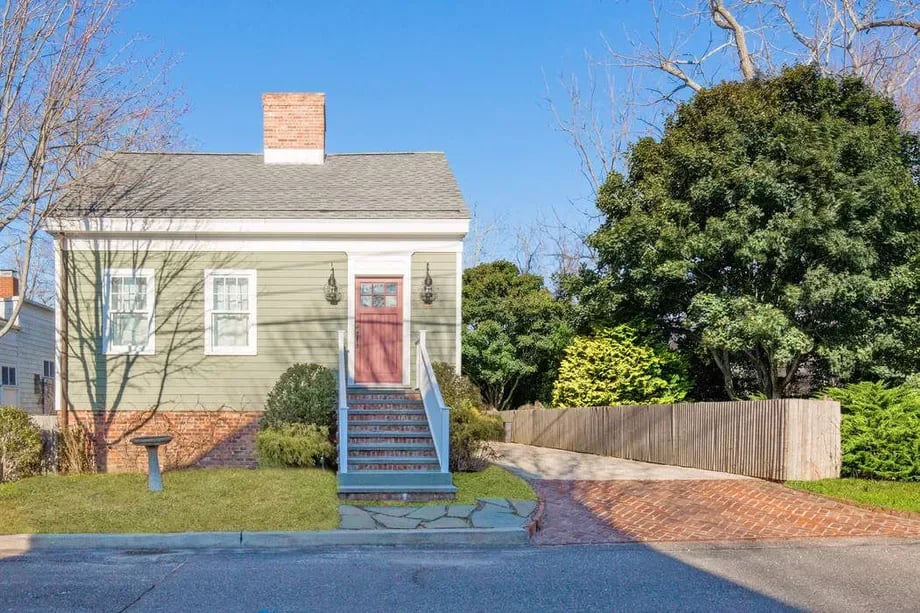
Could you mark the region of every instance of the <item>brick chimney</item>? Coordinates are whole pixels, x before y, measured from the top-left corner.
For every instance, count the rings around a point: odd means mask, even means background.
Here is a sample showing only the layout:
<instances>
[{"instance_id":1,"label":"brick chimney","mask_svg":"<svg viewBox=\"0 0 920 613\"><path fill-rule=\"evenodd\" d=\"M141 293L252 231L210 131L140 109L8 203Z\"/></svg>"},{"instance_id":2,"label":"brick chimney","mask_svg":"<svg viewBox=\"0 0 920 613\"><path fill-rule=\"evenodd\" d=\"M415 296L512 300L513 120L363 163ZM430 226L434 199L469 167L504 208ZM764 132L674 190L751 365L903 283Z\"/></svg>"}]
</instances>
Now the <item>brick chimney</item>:
<instances>
[{"instance_id":1,"label":"brick chimney","mask_svg":"<svg viewBox=\"0 0 920 613\"><path fill-rule=\"evenodd\" d=\"M325 93L265 93L262 98L264 125L264 163L269 164L322 164L325 156Z\"/></svg>"},{"instance_id":2,"label":"brick chimney","mask_svg":"<svg viewBox=\"0 0 920 613\"><path fill-rule=\"evenodd\" d=\"M0 270L0 299L7 299L19 296L19 284L18 273L15 271L6 269L8 270Z\"/></svg>"}]
</instances>

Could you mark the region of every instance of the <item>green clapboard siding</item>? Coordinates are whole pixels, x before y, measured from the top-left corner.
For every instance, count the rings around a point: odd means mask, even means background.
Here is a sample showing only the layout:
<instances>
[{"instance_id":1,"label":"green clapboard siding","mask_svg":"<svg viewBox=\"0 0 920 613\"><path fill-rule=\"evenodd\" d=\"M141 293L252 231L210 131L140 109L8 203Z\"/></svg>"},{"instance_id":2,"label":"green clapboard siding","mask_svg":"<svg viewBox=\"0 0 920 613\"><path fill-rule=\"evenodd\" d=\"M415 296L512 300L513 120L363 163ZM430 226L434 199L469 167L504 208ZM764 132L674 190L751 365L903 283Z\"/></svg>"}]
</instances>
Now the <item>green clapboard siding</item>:
<instances>
[{"instance_id":1,"label":"green clapboard siding","mask_svg":"<svg viewBox=\"0 0 920 613\"><path fill-rule=\"evenodd\" d=\"M415 382L415 345L419 330L427 330L427 347L432 361L441 361L456 365L456 355L457 339L456 331L457 287L457 253L423 253L413 253L411 265L412 278L411 333L412 353L410 357L410 366L412 370L412 381ZM430 263L430 272L437 298L432 305L425 305L419 297L426 271L426 263Z\"/></svg>"},{"instance_id":2,"label":"green clapboard siding","mask_svg":"<svg viewBox=\"0 0 920 613\"><path fill-rule=\"evenodd\" d=\"M294 362L316 362L334 369L336 362L337 331L346 327L347 302L344 298L335 306L324 299L324 288L333 262L341 290L345 290L348 277L346 253L248 252L100 252L78 251L68 253L69 305L68 393L70 406L77 409L112 410L224 408L245 410L262 409L266 395L282 372ZM102 342L101 280L106 268L153 268L156 275L156 354L148 356L104 356ZM255 269L257 273L257 356L204 356L204 269Z\"/></svg>"}]
</instances>

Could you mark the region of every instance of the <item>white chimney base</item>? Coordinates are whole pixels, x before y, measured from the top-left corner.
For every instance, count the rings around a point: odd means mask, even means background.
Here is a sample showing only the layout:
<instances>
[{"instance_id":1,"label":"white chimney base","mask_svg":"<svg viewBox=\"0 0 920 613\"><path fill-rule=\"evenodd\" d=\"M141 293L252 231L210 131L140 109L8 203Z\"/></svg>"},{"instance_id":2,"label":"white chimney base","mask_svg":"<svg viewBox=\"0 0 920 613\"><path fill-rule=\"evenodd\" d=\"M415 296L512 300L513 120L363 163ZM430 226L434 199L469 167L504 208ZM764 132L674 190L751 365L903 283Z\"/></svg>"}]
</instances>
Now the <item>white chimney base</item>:
<instances>
[{"instance_id":1,"label":"white chimney base","mask_svg":"<svg viewBox=\"0 0 920 613\"><path fill-rule=\"evenodd\" d=\"M324 163L324 149L270 149L266 148L264 151L264 163L269 164L298 164L319 165Z\"/></svg>"}]
</instances>

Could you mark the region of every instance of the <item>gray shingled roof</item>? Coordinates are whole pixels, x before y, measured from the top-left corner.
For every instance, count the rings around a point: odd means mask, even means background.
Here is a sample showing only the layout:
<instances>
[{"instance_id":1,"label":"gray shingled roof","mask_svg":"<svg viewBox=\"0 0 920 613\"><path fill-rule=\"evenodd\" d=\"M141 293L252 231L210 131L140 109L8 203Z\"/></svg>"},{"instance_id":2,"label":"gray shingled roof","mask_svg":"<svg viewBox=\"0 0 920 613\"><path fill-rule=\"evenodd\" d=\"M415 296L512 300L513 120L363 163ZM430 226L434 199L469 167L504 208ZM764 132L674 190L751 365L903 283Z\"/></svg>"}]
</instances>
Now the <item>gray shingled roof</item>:
<instances>
[{"instance_id":1,"label":"gray shingled roof","mask_svg":"<svg viewBox=\"0 0 920 613\"><path fill-rule=\"evenodd\" d=\"M260 154L120 153L98 164L85 184L63 201L54 216L62 218L104 217L187 218L469 218L470 214L443 152L418 153L330 154L322 165L289 165L265 164Z\"/></svg>"}]
</instances>

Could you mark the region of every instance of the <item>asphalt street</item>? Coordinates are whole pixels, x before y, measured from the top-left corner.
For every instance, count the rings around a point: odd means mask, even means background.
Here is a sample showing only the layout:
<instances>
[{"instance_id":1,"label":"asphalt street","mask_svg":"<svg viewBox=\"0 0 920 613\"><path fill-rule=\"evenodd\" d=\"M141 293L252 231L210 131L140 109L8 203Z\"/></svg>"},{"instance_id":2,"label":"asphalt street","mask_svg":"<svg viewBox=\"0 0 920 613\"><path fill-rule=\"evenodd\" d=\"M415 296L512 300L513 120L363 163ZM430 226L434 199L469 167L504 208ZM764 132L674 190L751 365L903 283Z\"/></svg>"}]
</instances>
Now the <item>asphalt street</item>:
<instances>
[{"instance_id":1,"label":"asphalt street","mask_svg":"<svg viewBox=\"0 0 920 613\"><path fill-rule=\"evenodd\" d=\"M673 545L657 548L636 544L541 547L435 549L413 548L331 548L297 551L192 551L31 553L0 557L0 610L17 611L81 610L104 611L194 610L199 611L445 611L730 610L915 611L920 609L920 541L862 541L847 540L743 545Z\"/></svg>"}]
</instances>

